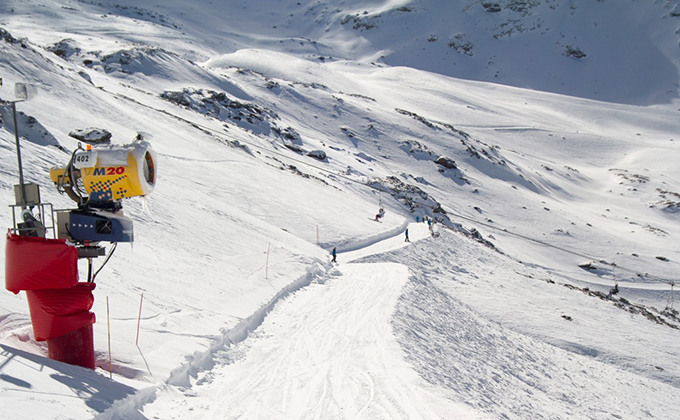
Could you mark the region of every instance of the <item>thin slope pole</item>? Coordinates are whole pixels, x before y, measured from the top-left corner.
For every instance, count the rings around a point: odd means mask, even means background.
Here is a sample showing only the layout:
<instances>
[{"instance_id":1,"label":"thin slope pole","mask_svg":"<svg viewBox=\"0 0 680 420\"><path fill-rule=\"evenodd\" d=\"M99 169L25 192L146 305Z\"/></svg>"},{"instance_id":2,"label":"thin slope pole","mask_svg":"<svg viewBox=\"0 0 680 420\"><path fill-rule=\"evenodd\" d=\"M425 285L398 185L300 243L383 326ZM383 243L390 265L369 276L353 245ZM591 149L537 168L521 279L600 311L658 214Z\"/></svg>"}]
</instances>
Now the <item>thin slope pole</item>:
<instances>
[{"instance_id":1,"label":"thin slope pole","mask_svg":"<svg viewBox=\"0 0 680 420\"><path fill-rule=\"evenodd\" d=\"M142 292L140 299L140 304L138 317L138 321L136 337L136 341L135 343L137 347L138 345L139 334L141 319L142 306L143 298L143 294Z\"/></svg>"},{"instance_id":2,"label":"thin slope pole","mask_svg":"<svg viewBox=\"0 0 680 420\"><path fill-rule=\"evenodd\" d=\"M109 363L109 367L110 379L112 379L112 366L111 349L111 345L110 326L109 305L109 300L107 295L106 299L107 307L107 329L108 341Z\"/></svg>"}]
</instances>

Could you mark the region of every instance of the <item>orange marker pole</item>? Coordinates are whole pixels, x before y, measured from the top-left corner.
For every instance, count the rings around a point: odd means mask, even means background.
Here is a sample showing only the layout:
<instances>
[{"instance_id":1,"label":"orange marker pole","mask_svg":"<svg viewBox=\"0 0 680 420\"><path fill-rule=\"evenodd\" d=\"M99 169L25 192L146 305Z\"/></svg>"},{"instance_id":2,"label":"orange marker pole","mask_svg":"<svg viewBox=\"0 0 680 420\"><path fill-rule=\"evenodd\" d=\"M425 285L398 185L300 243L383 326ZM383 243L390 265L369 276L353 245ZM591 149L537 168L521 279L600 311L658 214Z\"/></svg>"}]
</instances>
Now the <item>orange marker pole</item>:
<instances>
[{"instance_id":1,"label":"orange marker pole","mask_svg":"<svg viewBox=\"0 0 680 420\"><path fill-rule=\"evenodd\" d=\"M140 299L140 305L138 319L137 331L136 338L136 343L135 341L136 346L138 346L138 342L140 326L141 318L142 306L143 298L143 294L142 292Z\"/></svg>"},{"instance_id":2,"label":"orange marker pole","mask_svg":"<svg viewBox=\"0 0 680 420\"><path fill-rule=\"evenodd\" d=\"M109 302L108 295L106 299L107 305L107 330L108 340L109 362L109 367L110 377L112 380L112 368L111 347L110 326L109 306Z\"/></svg>"}]
</instances>

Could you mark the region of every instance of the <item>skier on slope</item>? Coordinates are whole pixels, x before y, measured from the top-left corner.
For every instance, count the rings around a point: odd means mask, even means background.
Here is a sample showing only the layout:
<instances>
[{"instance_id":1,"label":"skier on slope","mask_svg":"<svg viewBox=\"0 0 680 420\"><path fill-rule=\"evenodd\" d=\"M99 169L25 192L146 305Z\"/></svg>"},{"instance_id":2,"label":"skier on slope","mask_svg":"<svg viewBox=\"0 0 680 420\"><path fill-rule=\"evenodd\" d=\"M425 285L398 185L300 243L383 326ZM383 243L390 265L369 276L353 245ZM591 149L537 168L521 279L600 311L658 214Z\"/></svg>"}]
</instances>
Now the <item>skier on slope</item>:
<instances>
[{"instance_id":1,"label":"skier on slope","mask_svg":"<svg viewBox=\"0 0 680 420\"><path fill-rule=\"evenodd\" d=\"M410 242L408 233L408 229L406 229L405 232L405 242Z\"/></svg>"},{"instance_id":2,"label":"skier on slope","mask_svg":"<svg viewBox=\"0 0 680 420\"><path fill-rule=\"evenodd\" d=\"M385 211L381 204L379 211L376 215L374 220L377 221L378 221L382 218L383 218L385 214Z\"/></svg>"},{"instance_id":3,"label":"skier on slope","mask_svg":"<svg viewBox=\"0 0 680 420\"><path fill-rule=\"evenodd\" d=\"M337 255L337 251L336 247L334 247L331 253L332 257L332 262L334 263L338 262L336 260Z\"/></svg>"}]
</instances>

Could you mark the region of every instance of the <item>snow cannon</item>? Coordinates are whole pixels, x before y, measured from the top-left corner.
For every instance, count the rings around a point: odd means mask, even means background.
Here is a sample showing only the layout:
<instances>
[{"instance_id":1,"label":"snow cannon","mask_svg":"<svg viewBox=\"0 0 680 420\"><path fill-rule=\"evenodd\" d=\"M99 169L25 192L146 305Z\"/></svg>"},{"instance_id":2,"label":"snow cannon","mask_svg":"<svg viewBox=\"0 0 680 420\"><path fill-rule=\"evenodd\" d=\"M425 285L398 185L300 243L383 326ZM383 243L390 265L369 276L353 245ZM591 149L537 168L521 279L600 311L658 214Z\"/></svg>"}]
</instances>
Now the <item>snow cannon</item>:
<instances>
[{"instance_id":1,"label":"snow cannon","mask_svg":"<svg viewBox=\"0 0 680 420\"><path fill-rule=\"evenodd\" d=\"M86 149L79 147L73 154L70 162L65 166L51 168L50 173L50 178L60 192L64 192L80 205L86 205L90 207L103 208L110 207L110 203L116 202L126 198L149 195L153 190L156 182L156 171L157 161L156 156L149 142L142 140L137 140L131 144L122 146L106 145L93 147L89 143Z\"/></svg>"},{"instance_id":2,"label":"snow cannon","mask_svg":"<svg viewBox=\"0 0 680 420\"><path fill-rule=\"evenodd\" d=\"M59 239L66 239L79 245L79 252L82 257L98 257L102 250L95 244L102 241L114 243L123 242L133 242L133 221L124 215L122 209L122 199L148 195L153 191L157 177L157 158L149 142L138 136L131 144L119 146L110 144L88 143L85 149L80 143L66 166L54 167L50 170L50 177L59 192L66 194L79 205L77 210L57 211L57 231Z\"/></svg>"}]
</instances>

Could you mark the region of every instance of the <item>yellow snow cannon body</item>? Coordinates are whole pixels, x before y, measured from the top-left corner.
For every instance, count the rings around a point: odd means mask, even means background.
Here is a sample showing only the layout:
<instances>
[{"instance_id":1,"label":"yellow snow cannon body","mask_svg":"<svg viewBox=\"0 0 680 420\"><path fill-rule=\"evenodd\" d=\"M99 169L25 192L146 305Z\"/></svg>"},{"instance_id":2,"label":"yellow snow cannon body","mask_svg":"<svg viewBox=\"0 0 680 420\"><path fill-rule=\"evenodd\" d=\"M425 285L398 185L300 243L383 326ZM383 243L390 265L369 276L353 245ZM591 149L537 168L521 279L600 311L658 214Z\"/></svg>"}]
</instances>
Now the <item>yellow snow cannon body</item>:
<instances>
[{"instance_id":1,"label":"yellow snow cannon body","mask_svg":"<svg viewBox=\"0 0 680 420\"><path fill-rule=\"evenodd\" d=\"M150 194L155 186L157 175L157 158L149 142L141 139L128 145L118 146L110 145L93 147L89 143L86 149L79 148L75 151L68 165L61 167L53 167L50 171L50 177L59 190L67 193L72 199L80 204L87 202L91 204L99 202L110 202L138 196L144 196Z\"/></svg>"}]
</instances>

